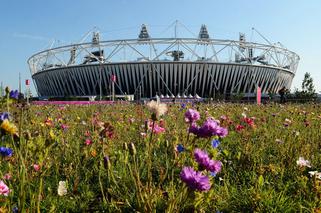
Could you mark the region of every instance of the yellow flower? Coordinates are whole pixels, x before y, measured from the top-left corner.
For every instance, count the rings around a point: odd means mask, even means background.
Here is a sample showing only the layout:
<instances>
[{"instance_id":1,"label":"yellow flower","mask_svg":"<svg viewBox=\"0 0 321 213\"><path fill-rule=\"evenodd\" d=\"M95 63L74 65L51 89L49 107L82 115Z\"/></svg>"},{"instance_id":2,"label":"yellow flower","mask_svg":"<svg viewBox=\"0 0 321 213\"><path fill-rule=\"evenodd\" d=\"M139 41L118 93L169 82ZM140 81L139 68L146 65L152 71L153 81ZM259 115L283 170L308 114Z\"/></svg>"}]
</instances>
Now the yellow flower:
<instances>
[{"instance_id":1,"label":"yellow flower","mask_svg":"<svg viewBox=\"0 0 321 213\"><path fill-rule=\"evenodd\" d=\"M54 140L56 136L55 135L52 129L51 129L49 133L50 138L53 140Z\"/></svg>"},{"instance_id":2,"label":"yellow flower","mask_svg":"<svg viewBox=\"0 0 321 213\"><path fill-rule=\"evenodd\" d=\"M92 157L96 157L97 155L97 154L96 150L92 150L91 153Z\"/></svg>"},{"instance_id":3,"label":"yellow flower","mask_svg":"<svg viewBox=\"0 0 321 213\"><path fill-rule=\"evenodd\" d=\"M18 129L17 128L14 124L10 123L8 119L5 119L1 124L0 128L4 130L8 133L13 135L13 134L17 133Z\"/></svg>"}]
</instances>

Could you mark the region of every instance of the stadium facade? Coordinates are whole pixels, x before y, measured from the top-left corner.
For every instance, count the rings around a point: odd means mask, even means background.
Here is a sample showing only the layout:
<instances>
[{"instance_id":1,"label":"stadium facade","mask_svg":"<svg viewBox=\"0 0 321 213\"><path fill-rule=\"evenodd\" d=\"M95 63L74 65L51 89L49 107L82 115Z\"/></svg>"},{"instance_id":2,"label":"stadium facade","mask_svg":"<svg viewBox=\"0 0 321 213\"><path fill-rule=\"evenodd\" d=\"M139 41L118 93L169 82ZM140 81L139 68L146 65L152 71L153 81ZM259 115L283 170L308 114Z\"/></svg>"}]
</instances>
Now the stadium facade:
<instances>
[{"instance_id":1,"label":"stadium facade","mask_svg":"<svg viewBox=\"0 0 321 213\"><path fill-rule=\"evenodd\" d=\"M154 38L150 36L146 26L143 24L137 39L128 39L101 41L99 32L93 32L91 41L48 49L31 56L28 61L32 77L39 96L54 97L77 96L108 96L113 91L117 95L136 95L136 97L149 98L156 96L167 97L214 97L218 95L227 95L243 93L254 94L260 85L262 93L275 92L284 87L289 89L298 66L299 56L295 53L285 48L279 43L273 44L266 40L267 44L247 42L244 34L239 34L239 40L212 39L209 35L206 26L202 25L198 36L194 38L183 38L175 36L171 38Z\"/></svg>"}]
</instances>

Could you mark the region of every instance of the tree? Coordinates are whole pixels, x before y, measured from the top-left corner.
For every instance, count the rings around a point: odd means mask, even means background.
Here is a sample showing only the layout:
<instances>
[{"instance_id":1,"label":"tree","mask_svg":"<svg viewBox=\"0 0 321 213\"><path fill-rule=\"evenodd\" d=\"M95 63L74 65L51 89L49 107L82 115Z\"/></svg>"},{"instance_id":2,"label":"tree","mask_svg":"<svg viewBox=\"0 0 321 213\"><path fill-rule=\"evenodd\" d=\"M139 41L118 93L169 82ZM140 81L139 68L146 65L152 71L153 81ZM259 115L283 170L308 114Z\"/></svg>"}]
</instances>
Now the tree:
<instances>
[{"instance_id":1,"label":"tree","mask_svg":"<svg viewBox=\"0 0 321 213\"><path fill-rule=\"evenodd\" d=\"M315 97L315 90L313 80L310 74L311 73L306 72L303 79L301 87L303 89L300 91L296 91L295 94L297 98L302 99L314 99Z\"/></svg>"},{"instance_id":2,"label":"tree","mask_svg":"<svg viewBox=\"0 0 321 213\"><path fill-rule=\"evenodd\" d=\"M308 73L305 73L304 78L302 84L302 92L303 92L310 95L314 95L315 91L315 90L312 77L311 77L310 73L306 72Z\"/></svg>"}]
</instances>

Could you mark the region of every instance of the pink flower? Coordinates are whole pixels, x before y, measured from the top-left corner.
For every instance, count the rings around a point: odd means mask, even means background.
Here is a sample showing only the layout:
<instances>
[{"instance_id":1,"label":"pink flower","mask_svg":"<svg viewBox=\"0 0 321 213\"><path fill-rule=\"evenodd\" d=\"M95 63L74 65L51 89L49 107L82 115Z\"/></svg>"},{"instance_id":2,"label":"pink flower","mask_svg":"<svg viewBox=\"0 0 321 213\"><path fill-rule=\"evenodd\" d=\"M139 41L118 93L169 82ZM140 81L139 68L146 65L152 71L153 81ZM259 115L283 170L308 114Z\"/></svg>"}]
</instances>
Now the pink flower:
<instances>
[{"instance_id":1,"label":"pink flower","mask_svg":"<svg viewBox=\"0 0 321 213\"><path fill-rule=\"evenodd\" d=\"M162 119L160 119L159 124L160 127L165 128L165 121Z\"/></svg>"},{"instance_id":2,"label":"pink flower","mask_svg":"<svg viewBox=\"0 0 321 213\"><path fill-rule=\"evenodd\" d=\"M89 133L91 132L87 130L84 135L87 137L88 137L92 134Z\"/></svg>"},{"instance_id":3,"label":"pink flower","mask_svg":"<svg viewBox=\"0 0 321 213\"><path fill-rule=\"evenodd\" d=\"M3 179L8 180L10 180L11 179L11 175L8 173L6 173L3 177Z\"/></svg>"},{"instance_id":4,"label":"pink flower","mask_svg":"<svg viewBox=\"0 0 321 213\"><path fill-rule=\"evenodd\" d=\"M135 122L135 118L129 118L128 120L130 124L133 124Z\"/></svg>"},{"instance_id":5,"label":"pink flower","mask_svg":"<svg viewBox=\"0 0 321 213\"><path fill-rule=\"evenodd\" d=\"M0 195L8 196L10 192L10 190L8 186L1 180L0 183Z\"/></svg>"},{"instance_id":6,"label":"pink flower","mask_svg":"<svg viewBox=\"0 0 321 213\"><path fill-rule=\"evenodd\" d=\"M40 169L40 165L36 164L34 164L33 167L36 172L38 172Z\"/></svg>"},{"instance_id":7,"label":"pink flower","mask_svg":"<svg viewBox=\"0 0 321 213\"><path fill-rule=\"evenodd\" d=\"M160 125L158 125L155 121L154 126L153 128L153 122L148 121L148 129L151 130L153 129L153 133L158 134L164 132L165 132L165 128L161 127L163 126L160 126L164 124L160 123L162 124Z\"/></svg>"},{"instance_id":8,"label":"pink flower","mask_svg":"<svg viewBox=\"0 0 321 213\"><path fill-rule=\"evenodd\" d=\"M92 143L91 139L87 138L85 141L85 143L87 146L91 144L92 144Z\"/></svg>"},{"instance_id":9,"label":"pink flower","mask_svg":"<svg viewBox=\"0 0 321 213\"><path fill-rule=\"evenodd\" d=\"M310 169L311 166L310 161L303 158L304 157L299 157L299 161L298 159L296 162L299 167L309 167Z\"/></svg>"},{"instance_id":10,"label":"pink flower","mask_svg":"<svg viewBox=\"0 0 321 213\"><path fill-rule=\"evenodd\" d=\"M156 134L160 134L159 133L165 132L165 128L163 128L159 126L156 124L154 126L154 131L152 131Z\"/></svg>"},{"instance_id":11,"label":"pink flower","mask_svg":"<svg viewBox=\"0 0 321 213\"><path fill-rule=\"evenodd\" d=\"M185 114L185 122L189 123L193 123L200 119L200 115L198 111L193 109L188 109Z\"/></svg>"},{"instance_id":12,"label":"pink flower","mask_svg":"<svg viewBox=\"0 0 321 213\"><path fill-rule=\"evenodd\" d=\"M63 130L67 130L69 127L65 124L61 124L61 127Z\"/></svg>"}]
</instances>

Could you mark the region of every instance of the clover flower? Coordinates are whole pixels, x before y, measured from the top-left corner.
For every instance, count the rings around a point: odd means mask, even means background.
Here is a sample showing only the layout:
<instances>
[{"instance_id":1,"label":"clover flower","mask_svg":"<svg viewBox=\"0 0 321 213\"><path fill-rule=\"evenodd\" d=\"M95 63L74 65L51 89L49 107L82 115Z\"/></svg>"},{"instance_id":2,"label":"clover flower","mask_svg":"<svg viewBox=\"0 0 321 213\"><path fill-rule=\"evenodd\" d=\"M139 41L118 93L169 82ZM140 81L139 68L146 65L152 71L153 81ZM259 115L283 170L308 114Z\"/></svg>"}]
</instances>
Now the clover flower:
<instances>
[{"instance_id":1,"label":"clover flower","mask_svg":"<svg viewBox=\"0 0 321 213\"><path fill-rule=\"evenodd\" d=\"M185 112L185 121L188 123L193 123L200 119L200 115L198 111L197 110L189 109Z\"/></svg>"},{"instance_id":2,"label":"clover flower","mask_svg":"<svg viewBox=\"0 0 321 213\"><path fill-rule=\"evenodd\" d=\"M210 181L208 176L204 175L200 172L195 171L192 167L184 167L180 174L180 177L182 181L186 183L188 187L194 190L203 191L208 191L211 187Z\"/></svg>"},{"instance_id":3,"label":"clover flower","mask_svg":"<svg viewBox=\"0 0 321 213\"><path fill-rule=\"evenodd\" d=\"M0 195L8 196L10 192L10 190L8 186L1 180L0 181Z\"/></svg>"}]
</instances>

